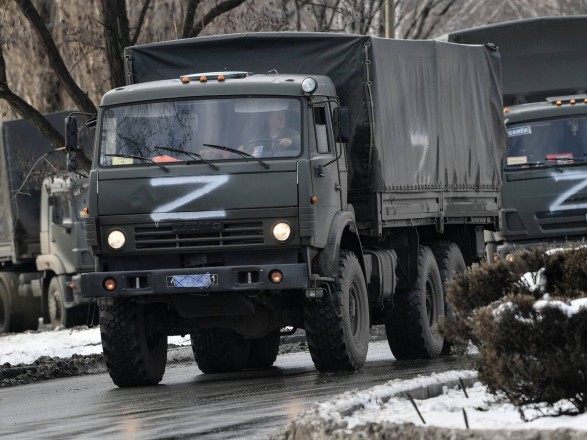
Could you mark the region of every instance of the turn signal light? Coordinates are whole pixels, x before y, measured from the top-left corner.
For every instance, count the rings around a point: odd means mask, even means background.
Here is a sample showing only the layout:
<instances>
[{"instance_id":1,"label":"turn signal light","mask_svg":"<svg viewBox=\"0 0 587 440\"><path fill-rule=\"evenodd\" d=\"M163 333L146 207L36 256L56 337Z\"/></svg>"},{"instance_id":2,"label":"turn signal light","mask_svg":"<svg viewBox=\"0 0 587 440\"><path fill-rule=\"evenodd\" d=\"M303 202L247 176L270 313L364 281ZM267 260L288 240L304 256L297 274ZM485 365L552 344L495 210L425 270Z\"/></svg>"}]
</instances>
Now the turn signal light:
<instances>
[{"instance_id":1,"label":"turn signal light","mask_svg":"<svg viewBox=\"0 0 587 440\"><path fill-rule=\"evenodd\" d=\"M279 270L274 270L270 272L270 279L272 283L277 284L281 283L282 282L283 276L282 272Z\"/></svg>"},{"instance_id":2,"label":"turn signal light","mask_svg":"<svg viewBox=\"0 0 587 440\"><path fill-rule=\"evenodd\" d=\"M110 292L115 290L117 286L115 279L111 278L108 278L104 280L103 285L106 290Z\"/></svg>"}]
</instances>

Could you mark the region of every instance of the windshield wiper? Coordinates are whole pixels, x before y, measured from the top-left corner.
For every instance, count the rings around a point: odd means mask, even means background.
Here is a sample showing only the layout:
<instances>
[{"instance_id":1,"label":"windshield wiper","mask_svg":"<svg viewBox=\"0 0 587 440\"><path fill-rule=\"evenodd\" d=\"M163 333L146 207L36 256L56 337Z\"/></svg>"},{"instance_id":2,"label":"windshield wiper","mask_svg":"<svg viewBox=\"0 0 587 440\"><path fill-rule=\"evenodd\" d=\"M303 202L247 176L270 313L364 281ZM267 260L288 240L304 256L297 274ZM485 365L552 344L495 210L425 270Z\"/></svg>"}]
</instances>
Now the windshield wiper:
<instances>
[{"instance_id":1,"label":"windshield wiper","mask_svg":"<svg viewBox=\"0 0 587 440\"><path fill-rule=\"evenodd\" d=\"M156 150L161 150L179 153L182 153L197 160L204 162L215 170L219 170L219 167L217 166L213 163L205 159L200 155L199 154L188 151L182 150L177 148L165 147L160 147L158 146L153 148ZM187 164L194 163L188 161Z\"/></svg>"},{"instance_id":2,"label":"windshield wiper","mask_svg":"<svg viewBox=\"0 0 587 440\"><path fill-rule=\"evenodd\" d=\"M204 146L221 150L237 154L243 157L247 158L252 159L260 163L265 169L269 169L269 165L265 162L249 153L233 148L219 145L209 144L203 144L203 147Z\"/></svg>"},{"instance_id":3,"label":"windshield wiper","mask_svg":"<svg viewBox=\"0 0 587 440\"><path fill-rule=\"evenodd\" d=\"M105 154L105 156L110 157L116 157L133 159L151 162L167 172L169 172L169 169L162 164L157 162L152 159L140 156L134 155L122 154L118 154L114 153L116 154Z\"/></svg>"}]
</instances>

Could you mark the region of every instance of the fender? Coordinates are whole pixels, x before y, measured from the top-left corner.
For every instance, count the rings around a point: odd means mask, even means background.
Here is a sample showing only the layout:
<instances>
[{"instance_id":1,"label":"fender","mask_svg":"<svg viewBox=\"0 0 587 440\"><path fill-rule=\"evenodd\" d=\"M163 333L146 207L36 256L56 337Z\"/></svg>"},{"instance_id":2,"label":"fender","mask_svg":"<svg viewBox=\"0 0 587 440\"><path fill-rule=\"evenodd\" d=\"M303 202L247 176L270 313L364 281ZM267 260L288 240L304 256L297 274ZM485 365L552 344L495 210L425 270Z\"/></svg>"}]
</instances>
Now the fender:
<instances>
[{"instance_id":1,"label":"fender","mask_svg":"<svg viewBox=\"0 0 587 440\"><path fill-rule=\"evenodd\" d=\"M339 211L334 217L328 234L326 246L319 254L316 260L316 272L320 275L325 277L336 278L338 271L338 264L340 249L342 248L354 252L359 260L364 275L365 269L362 248L353 213L349 211Z\"/></svg>"},{"instance_id":2,"label":"fender","mask_svg":"<svg viewBox=\"0 0 587 440\"><path fill-rule=\"evenodd\" d=\"M46 254L37 256L36 261L37 270L42 272L51 271L58 275L65 274L66 270L64 265L62 261L57 255L53 254Z\"/></svg>"}]
</instances>

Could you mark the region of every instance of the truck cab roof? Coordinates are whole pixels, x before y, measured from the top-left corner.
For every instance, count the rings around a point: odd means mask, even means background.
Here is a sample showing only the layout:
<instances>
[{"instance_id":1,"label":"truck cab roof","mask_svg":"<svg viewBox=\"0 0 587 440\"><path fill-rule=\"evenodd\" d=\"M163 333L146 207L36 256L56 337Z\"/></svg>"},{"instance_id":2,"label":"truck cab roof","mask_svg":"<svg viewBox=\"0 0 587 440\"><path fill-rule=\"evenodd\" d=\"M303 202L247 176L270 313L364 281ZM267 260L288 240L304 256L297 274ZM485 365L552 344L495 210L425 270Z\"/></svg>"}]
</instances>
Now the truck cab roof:
<instances>
[{"instance_id":1,"label":"truck cab roof","mask_svg":"<svg viewBox=\"0 0 587 440\"><path fill-rule=\"evenodd\" d=\"M324 96L336 96L335 88L330 78L323 75L278 74L274 73L260 74L252 74L244 72L220 72L214 72L192 73L186 72L186 74L173 79L154 81L120 87L106 93L102 99L101 106L117 105L135 102L154 100L214 96L268 95L275 96L303 96L307 94L301 89L303 80L310 77L316 80L317 87L313 94Z\"/></svg>"},{"instance_id":2,"label":"truck cab roof","mask_svg":"<svg viewBox=\"0 0 587 440\"><path fill-rule=\"evenodd\" d=\"M504 108L504 116L506 125L532 120L545 119L550 119L575 115L587 115L587 95L582 94L578 95L573 95L547 98L545 101L515 105Z\"/></svg>"}]
</instances>

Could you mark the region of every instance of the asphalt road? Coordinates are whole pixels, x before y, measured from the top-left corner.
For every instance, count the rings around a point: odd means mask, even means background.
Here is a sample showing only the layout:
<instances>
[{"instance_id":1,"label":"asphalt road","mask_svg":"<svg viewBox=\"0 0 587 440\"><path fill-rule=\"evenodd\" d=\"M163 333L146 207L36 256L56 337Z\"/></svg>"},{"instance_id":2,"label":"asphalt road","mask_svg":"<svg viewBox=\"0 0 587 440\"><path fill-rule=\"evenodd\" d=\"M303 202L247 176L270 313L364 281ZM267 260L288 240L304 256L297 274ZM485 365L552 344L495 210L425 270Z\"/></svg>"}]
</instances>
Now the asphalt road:
<instances>
[{"instance_id":1,"label":"asphalt road","mask_svg":"<svg viewBox=\"0 0 587 440\"><path fill-rule=\"evenodd\" d=\"M367 363L362 372L351 374L320 374L314 368L308 352L280 355L274 367L268 370L254 370L238 373L207 375L201 373L194 362L169 365L159 386L121 389L114 386L107 374L89 375L0 389L0 439L62 439L66 438L137 439L191 438L206 439L267 438L314 402L324 401L347 390L368 388L392 379L401 379L453 369L471 368L466 359L453 357L430 361L394 361L386 341L371 342Z\"/></svg>"}]
</instances>

